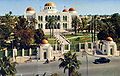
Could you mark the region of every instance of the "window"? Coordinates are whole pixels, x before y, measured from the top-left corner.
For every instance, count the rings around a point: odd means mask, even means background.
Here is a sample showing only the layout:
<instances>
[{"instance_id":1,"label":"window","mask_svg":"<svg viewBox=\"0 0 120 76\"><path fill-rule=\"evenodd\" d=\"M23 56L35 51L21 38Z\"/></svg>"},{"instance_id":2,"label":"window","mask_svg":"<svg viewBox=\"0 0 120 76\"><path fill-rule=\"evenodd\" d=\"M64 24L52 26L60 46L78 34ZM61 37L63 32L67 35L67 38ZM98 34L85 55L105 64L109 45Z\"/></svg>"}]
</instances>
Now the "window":
<instances>
[{"instance_id":1,"label":"window","mask_svg":"<svg viewBox=\"0 0 120 76\"><path fill-rule=\"evenodd\" d=\"M38 20L40 21L40 16L38 16Z\"/></svg>"},{"instance_id":2,"label":"window","mask_svg":"<svg viewBox=\"0 0 120 76\"><path fill-rule=\"evenodd\" d=\"M40 28L43 28L43 24L41 23L42 24L38 24L39 29Z\"/></svg>"},{"instance_id":3,"label":"window","mask_svg":"<svg viewBox=\"0 0 120 76\"><path fill-rule=\"evenodd\" d=\"M60 16L59 15L57 19L60 20Z\"/></svg>"},{"instance_id":4,"label":"window","mask_svg":"<svg viewBox=\"0 0 120 76\"><path fill-rule=\"evenodd\" d=\"M45 19L46 22L48 20L48 16L46 16Z\"/></svg>"},{"instance_id":5,"label":"window","mask_svg":"<svg viewBox=\"0 0 120 76\"><path fill-rule=\"evenodd\" d=\"M58 29L60 29L60 23L58 23L57 28Z\"/></svg>"},{"instance_id":6,"label":"window","mask_svg":"<svg viewBox=\"0 0 120 76\"><path fill-rule=\"evenodd\" d=\"M67 21L67 16L63 16L63 21Z\"/></svg>"},{"instance_id":7,"label":"window","mask_svg":"<svg viewBox=\"0 0 120 76\"><path fill-rule=\"evenodd\" d=\"M63 23L63 29L67 29L67 23Z\"/></svg>"}]
</instances>

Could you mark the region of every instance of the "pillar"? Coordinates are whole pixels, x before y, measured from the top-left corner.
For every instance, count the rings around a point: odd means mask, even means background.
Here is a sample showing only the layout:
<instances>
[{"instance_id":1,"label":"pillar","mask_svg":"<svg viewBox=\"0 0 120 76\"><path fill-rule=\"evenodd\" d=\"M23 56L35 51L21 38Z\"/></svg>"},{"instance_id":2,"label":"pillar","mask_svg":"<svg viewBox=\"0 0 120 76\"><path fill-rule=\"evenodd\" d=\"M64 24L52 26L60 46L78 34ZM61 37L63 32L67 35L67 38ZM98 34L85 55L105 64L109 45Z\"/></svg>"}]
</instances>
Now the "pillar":
<instances>
[{"instance_id":1,"label":"pillar","mask_svg":"<svg viewBox=\"0 0 120 76\"><path fill-rule=\"evenodd\" d=\"M79 51L81 51L81 43L79 43Z\"/></svg>"},{"instance_id":2,"label":"pillar","mask_svg":"<svg viewBox=\"0 0 120 76\"><path fill-rule=\"evenodd\" d=\"M47 59L50 60L51 58L51 53L50 46L47 50Z\"/></svg>"},{"instance_id":3,"label":"pillar","mask_svg":"<svg viewBox=\"0 0 120 76\"><path fill-rule=\"evenodd\" d=\"M13 61L14 63L17 55L17 49L15 47L13 50Z\"/></svg>"},{"instance_id":4,"label":"pillar","mask_svg":"<svg viewBox=\"0 0 120 76\"><path fill-rule=\"evenodd\" d=\"M91 41L91 51L93 51L93 43ZM96 45L97 47L97 44Z\"/></svg>"},{"instance_id":5,"label":"pillar","mask_svg":"<svg viewBox=\"0 0 120 76\"><path fill-rule=\"evenodd\" d=\"M70 44L68 44L68 49L70 52Z\"/></svg>"},{"instance_id":6,"label":"pillar","mask_svg":"<svg viewBox=\"0 0 120 76\"><path fill-rule=\"evenodd\" d=\"M55 44L55 51L57 51L57 44Z\"/></svg>"},{"instance_id":7,"label":"pillar","mask_svg":"<svg viewBox=\"0 0 120 76\"><path fill-rule=\"evenodd\" d=\"M113 46L113 52L115 53L112 53L116 56L118 56L117 50L117 46L115 42Z\"/></svg>"},{"instance_id":8,"label":"pillar","mask_svg":"<svg viewBox=\"0 0 120 76\"><path fill-rule=\"evenodd\" d=\"M8 52L6 47L5 51L5 55L7 58L8 54L7 52Z\"/></svg>"},{"instance_id":9,"label":"pillar","mask_svg":"<svg viewBox=\"0 0 120 76\"><path fill-rule=\"evenodd\" d=\"M30 47L29 52L29 56L33 55L32 54L32 49Z\"/></svg>"},{"instance_id":10,"label":"pillar","mask_svg":"<svg viewBox=\"0 0 120 76\"><path fill-rule=\"evenodd\" d=\"M40 56L40 51L38 46L37 48L37 57L39 60Z\"/></svg>"},{"instance_id":11,"label":"pillar","mask_svg":"<svg viewBox=\"0 0 120 76\"><path fill-rule=\"evenodd\" d=\"M41 60L45 59L43 57L43 50L41 45L40 50L40 60Z\"/></svg>"},{"instance_id":12,"label":"pillar","mask_svg":"<svg viewBox=\"0 0 120 76\"><path fill-rule=\"evenodd\" d=\"M88 51L88 44L89 43L85 42L85 51Z\"/></svg>"},{"instance_id":13,"label":"pillar","mask_svg":"<svg viewBox=\"0 0 120 76\"><path fill-rule=\"evenodd\" d=\"M105 48L105 45L102 45L102 53L105 54L105 50L104 52Z\"/></svg>"},{"instance_id":14,"label":"pillar","mask_svg":"<svg viewBox=\"0 0 120 76\"><path fill-rule=\"evenodd\" d=\"M22 49L22 57L24 57L24 49Z\"/></svg>"},{"instance_id":15,"label":"pillar","mask_svg":"<svg viewBox=\"0 0 120 76\"><path fill-rule=\"evenodd\" d=\"M107 54L108 56L111 55L110 52L110 45L109 44L105 45L107 46L106 51L107 49Z\"/></svg>"}]
</instances>

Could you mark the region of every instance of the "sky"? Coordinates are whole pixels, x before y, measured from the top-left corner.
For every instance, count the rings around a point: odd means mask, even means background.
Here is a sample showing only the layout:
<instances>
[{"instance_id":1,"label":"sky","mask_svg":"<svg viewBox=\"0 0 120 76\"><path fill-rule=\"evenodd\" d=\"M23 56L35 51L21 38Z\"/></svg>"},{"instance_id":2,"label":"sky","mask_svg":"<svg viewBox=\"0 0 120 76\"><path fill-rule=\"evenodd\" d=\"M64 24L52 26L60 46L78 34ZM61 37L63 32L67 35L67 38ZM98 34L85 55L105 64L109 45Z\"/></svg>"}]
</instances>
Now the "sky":
<instances>
[{"instance_id":1,"label":"sky","mask_svg":"<svg viewBox=\"0 0 120 76\"><path fill-rule=\"evenodd\" d=\"M80 15L91 15L89 14L94 15L110 15L114 13L120 13L120 0L0 0L0 15L5 15L5 13L9 13L7 12L12 11L13 14L16 15L23 15L27 7L31 6L32 7L36 10L37 14L42 8L43 10L45 3L50 2L54 2L56 5L56 9L57 7L58 11L62 11L64 8L68 9L72 7L76 9L76 10L79 14Z\"/></svg>"}]
</instances>

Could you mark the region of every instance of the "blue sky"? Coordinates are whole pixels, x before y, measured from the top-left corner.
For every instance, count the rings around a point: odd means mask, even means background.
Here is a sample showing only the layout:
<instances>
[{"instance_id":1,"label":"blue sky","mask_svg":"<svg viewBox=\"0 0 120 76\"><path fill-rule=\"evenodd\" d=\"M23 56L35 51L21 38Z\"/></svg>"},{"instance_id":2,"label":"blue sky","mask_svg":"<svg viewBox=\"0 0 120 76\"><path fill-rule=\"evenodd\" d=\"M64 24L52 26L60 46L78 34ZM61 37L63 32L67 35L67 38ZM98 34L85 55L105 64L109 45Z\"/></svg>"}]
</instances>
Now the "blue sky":
<instances>
[{"instance_id":1,"label":"blue sky","mask_svg":"<svg viewBox=\"0 0 120 76\"><path fill-rule=\"evenodd\" d=\"M99 14L97 15L103 14L101 15L107 14L120 13L120 0L0 0L0 15L5 15L3 14L10 12L8 11L12 11L14 15L23 15L25 11L26 8L30 6L34 8L37 11L35 12L39 12L41 8L42 10L43 8L45 3L50 2L55 2L57 6L57 8L60 12L61 11L64 9L64 5L67 9L68 8L72 7L76 9L80 15Z\"/></svg>"}]
</instances>

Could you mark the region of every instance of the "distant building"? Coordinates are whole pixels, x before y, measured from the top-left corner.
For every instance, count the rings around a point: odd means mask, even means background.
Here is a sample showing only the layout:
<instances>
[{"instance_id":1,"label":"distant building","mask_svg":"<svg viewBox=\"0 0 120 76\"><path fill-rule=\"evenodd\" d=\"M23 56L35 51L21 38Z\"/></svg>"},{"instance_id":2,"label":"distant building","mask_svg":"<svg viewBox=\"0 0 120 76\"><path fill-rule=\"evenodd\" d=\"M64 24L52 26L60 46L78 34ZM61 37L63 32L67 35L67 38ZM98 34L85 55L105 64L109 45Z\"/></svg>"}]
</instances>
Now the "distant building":
<instances>
[{"instance_id":1,"label":"distant building","mask_svg":"<svg viewBox=\"0 0 120 76\"><path fill-rule=\"evenodd\" d=\"M49 2L45 4L43 9L39 12L37 13L32 7L28 7L25 12L25 16L24 14L25 18L26 18L30 21L33 17L34 18L36 19L38 23L35 25L35 29L39 29L39 28L43 29L44 32L49 32L49 28L47 23L47 19L50 17L54 17L58 19L57 25L53 28L59 30L60 28L60 31L63 31L67 29L71 29L72 28L71 21L72 23L72 19L75 15L76 16L80 17L79 16L77 12L74 8L65 9L64 8L62 12L59 12L56 8L56 4L52 2Z\"/></svg>"}]
</instances>

